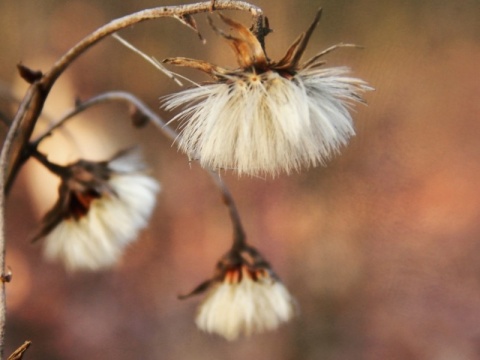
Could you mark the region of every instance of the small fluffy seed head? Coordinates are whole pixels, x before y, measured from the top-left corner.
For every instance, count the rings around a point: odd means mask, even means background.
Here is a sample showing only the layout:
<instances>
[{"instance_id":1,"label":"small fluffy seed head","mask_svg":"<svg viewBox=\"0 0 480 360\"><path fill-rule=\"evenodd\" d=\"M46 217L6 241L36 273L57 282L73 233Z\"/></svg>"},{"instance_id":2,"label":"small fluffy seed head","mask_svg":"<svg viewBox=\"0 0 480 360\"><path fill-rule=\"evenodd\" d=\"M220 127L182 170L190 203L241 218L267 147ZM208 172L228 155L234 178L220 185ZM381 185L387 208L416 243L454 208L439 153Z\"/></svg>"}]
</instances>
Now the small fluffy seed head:
<instances>
[{"instance_id":1,"label":"small fluffy seed head","mask_svg":"<svg viewBox=\"0 0 480 360\"><path fill-rule=\"evenodd\" d=\"M206 296L199 307L195 322L199 329L221 336L229 340L233 340L243 335L248 336L252 334L275 329L283 323L289 321L296 313L296 303L286 288L272 270L269 264L257 250L243 242L235 242L231 250L222 257L217 265L214 277L202 283L189 294L179 298L185 298L207 292Z\"/></svg>"},{"instance_id":2,"label":"small fluffy seed head","mask_svg":"<svg viewBox=\"0 0 480 360\"><path fill-rule=\"evenodd\" d=\"M293 317L295 312L294 301L285 286L271 275L267 269L248 269L245 265L227 271L222 281L214 283L199 308L196 320L197 325L201 330L219 335L229 340L234 340L242 335L249 335L275 329L282 323L288 321Z\"/></svg>"},{"instance_id":3,"label":"small fluffy seed head","mask_svg":"<svg viewBox=\"0 0 480 360\"><path fill-rule=\"evenodd\" d=\"M82 160L67 167L67 174L62 180L59 199L53 209L45 216L42 228L36 238L45 237L44 249L46 258L50 260L62 261L68 270L97 270L111 267L119 260L126 246L136 238L140 230L145 227L155 205L156 194L161 187L155 180L144 173L144 165L136 151L127 151L119 154L108 162L96 163Z\"/></svg>"}]
</instances>

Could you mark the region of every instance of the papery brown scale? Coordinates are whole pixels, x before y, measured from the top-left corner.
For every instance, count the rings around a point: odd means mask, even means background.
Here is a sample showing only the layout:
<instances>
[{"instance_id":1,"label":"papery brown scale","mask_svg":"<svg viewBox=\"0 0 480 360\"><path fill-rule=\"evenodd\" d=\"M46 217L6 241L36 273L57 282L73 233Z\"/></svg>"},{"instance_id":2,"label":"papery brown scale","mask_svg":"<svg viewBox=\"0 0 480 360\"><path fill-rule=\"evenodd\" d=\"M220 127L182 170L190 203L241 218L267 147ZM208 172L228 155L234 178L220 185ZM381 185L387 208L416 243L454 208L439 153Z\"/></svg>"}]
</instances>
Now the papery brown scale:
<instances>
[{"instance_id":1,"label":"papery brown scale","mask_svg":"<svg viewBox=\"0 0 480 360\"><path fill-rule=\"evenodd\" d=\"M41 227L33 237L32 235L31 243L35 242L49 233L64 219L65 210L66 206L64 205L66 198L61 196L60 197L53 207L43 218Z\"/></svg>"},{"instance_id":2,"label":"papery brown scale","mask_svg":"<svg viewBox=\"0 0 480 360\"><path fill-rule=\"evenodd\" d=\"M304 37L304 34L301 34L291 45L282 59L274 64L274 68L278 70L283 69L288 69L292 68L292 59L293 59L299 43L301 42Z\"/></svg>"},{"instance_id":3,"label":"papery brown scale","mask_svg":"<svg viewBox=\"0 0 480 360\"><path fill-rule=\"evenodd\" d=\"M296 67L297 67L298 63L301 59L310 39L310 38L312 34L319 22L321 17L322 11L321 7L317 12L315 17L313 21L305 33L301 34L305 36L303 36L296 50L292 59L292 65Z\"/></svg>"},{"instance_id":4,"label":"papery brown scale","mask_svg":"<svg viewBox=\"0 0 480 360\"><path fill-rule=\"evenodd\" d=\"M258 274L256 270L248 270L249 275L252 280L256 282L257 280L258 282Z\"/></svg>"},{"instance_id":5,"label":"papery brown scale","mask_svg":"<svg viewBox=\"0 0 480 360\"><path fill-rule=\"evenodd\" d=\"M285 55L281 60L274 64L274 69L294 69L298 67L298 64L307 46L311 36L319 21L322 13L322 9L319 9L316 14L315 18L305 33L300 34L287 51Z\"/></svg>"},{"instance_id":6,"label":"papery brown scale","mask_svg":"<svg viewBox=\"0 0 480 360\"><path fill-rule=\"evenodd\" d=\"M229 41L237 56L237 61L242 68L246 68L252 66L263 68L267 66L268 62L264 51L260 43L250 30L243 25L221 14L220 13L220 18L228 25L232 27L236 31L239 36L237 37L226 34L214 27L214 30Z\"/></svg>"},{"instance_id":7,"label":"papery brown scale","mask_svg":"<svg viewBox=\"0 0 480 360\"><path fill-rule=\"evenodd\" d=\"M224 69L209 63L205 61L188 58L182 57L177 57L173 58L167 58L162 61L165 63L178 66L187 67L202 71L210 75L221 74L227 73Z\"/></svg>"},{"instance_id":8,"label":"papery brown scale","mask_svg":"<svg viewBox=\"0 0 480 360\"><path fill-rule=\"evenodd\" d=\"M225 275L225 281L231 284L236 284L242 281L242 275L241 271L238 270L240 269L231 269L233 270L228 270Z\"/></svg>"},{"instance_id":9,"label":"papery brown scale","mask_svg":"<svg viewBox=\"0 0 480 360\"><path fill-rule=\"evenodd\" d=\"M75 220L79 220L79 219L87 214L90 208L92 201L101 197L99 193L91 189L83 193L79 192L75 192L71 193L68 211L69 212L65 214L65 218L73 217Z\"/></svg>"}]
</instances>

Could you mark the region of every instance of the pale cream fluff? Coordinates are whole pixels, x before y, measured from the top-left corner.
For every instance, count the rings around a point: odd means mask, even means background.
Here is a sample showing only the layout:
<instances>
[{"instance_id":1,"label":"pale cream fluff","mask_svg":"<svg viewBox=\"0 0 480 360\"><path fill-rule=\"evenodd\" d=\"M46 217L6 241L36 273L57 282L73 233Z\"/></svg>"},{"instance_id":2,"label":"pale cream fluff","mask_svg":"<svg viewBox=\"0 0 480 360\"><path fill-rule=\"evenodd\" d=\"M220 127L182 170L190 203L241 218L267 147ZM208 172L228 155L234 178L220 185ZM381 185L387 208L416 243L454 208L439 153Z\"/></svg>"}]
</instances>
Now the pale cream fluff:
<instances>
[{"instance_id":1,"label":"pale cream fluff","mask_svg":"<svg viewBox=\"0 0 480 360\"><path fill-rule=\"evenodd\" d=\"M96 270L111 267L117 262L123 253L126 246L136 239L140 230L146 226L156 203L156 194L160 188L159 184L152 178L143 173L141 169L143 165L137 157L127 153L122 156L115 158L105 166L109 174L108 179L94 179L98 186L94 190L103 189L88 205L85 213L80 216L69 215L68 208L61 210L57 207L52 210L58 220L52 230L45 234L44 252L47 259L52 260L62 261L68 270ZM87 187L86 192L92 191Z\"/></svg>"},{"instance_id":2,"label":"pale cream fluff","mask_svg":"<svg viewBox=\"0 0 480 360\"><path fill-rule=\"evenodd\" d=\"M238 174L257 175L276 175L281 172L297 171L301 168L323 164L343 147L355 133L350 108L355 102L362 102L361 93L373 89L362 80L349 76L349 69L345 67L322 68L321 58L333 48L325 50L304 63L299 62L320 15L318 15L306 33L302 34L279 62L273 62L267 58L261 45L252 33L242 25L225 17L221 18L237 32L233 35L224 36L232 43L241 67L235 70L228 70L197 60L181 58L165 59L168 63L195 68L209 74L216 81L166 96L163 100L166 110L183 109L171 120L180 122L180 136L177 141L179 148L206 168L232 170ZM338 46L352 46L342 44Z\"/></svg>"},{"instance_id":3,"label":"pale cream fluff","mask_svg":"<svg viewBox=\"0 0 480 360\"><path fill-rule=\"evenodd\" d=\"M295 303L289 292L281 282L271 276L267 270L255 273L255 277L243 266L241 269L236 269L237 273L227 273L224 281L216 283L209 289L206 297L200 305L196 319L197 326L202 330L219 335L229 340L233 340L242 335L249 335L275 329L282 323L289 321L295 315Z\"/></svg>"},{"instance_id":4,"label":"pale cream fluff","mask_svg":"<svg viewBox=\"0 0 480 360\"><path fill-rule=\"evenodd\" d=\"M269 174L275 175L282 171L288 173L306 167L323 164L344 145L355 133L351 116L348 110L349 104L358 100L357 93L366 86L364 82L347 76L349 69L342 68L302 70L291 79L285 79L273 71L257 76L259 80L239 79L230 83L213 83L190 89L166 97L166 109L170 110L180 106L186 106L173 120L183 120L179 148L194 159L198 159L202 166L211 169L231 169L240 174L257 175Z\"/></svg>"}]
</instances>

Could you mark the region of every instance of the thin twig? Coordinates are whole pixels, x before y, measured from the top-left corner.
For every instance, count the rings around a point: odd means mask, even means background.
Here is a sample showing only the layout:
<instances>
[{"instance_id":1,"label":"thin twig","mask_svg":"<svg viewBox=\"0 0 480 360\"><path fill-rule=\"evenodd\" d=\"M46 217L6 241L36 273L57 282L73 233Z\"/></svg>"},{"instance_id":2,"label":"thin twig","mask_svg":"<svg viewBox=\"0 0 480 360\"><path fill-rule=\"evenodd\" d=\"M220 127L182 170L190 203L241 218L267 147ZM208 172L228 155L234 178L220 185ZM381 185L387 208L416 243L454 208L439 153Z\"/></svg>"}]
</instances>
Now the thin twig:
<instances>
[{"instance_id":1,"label":"thin twig","mask_svg":"<svg viewBox=\"0 0 480 360\"><path fill-rule=\"evenodd\" d=\"M109 35L123 29L144 21L164 17L176 17L212 11L212 1L206 1L195 4L161 7L140 11L112 21L96 30L82 40L57 61L49 71L44 74L39 73L39 78L30 78L31 85L25 95L12 122L1 150L0 159L0 275L5 272L5 195L13 182L20 168L28 157L27 150L32 133L43 108L48 95L57 78L68 68L70 64L91 47ZM215 10L239 10L251 12L255 24L263 24L263 13L261 9L244 1L224 0L216 0L215 5ZM2 359L5 339L5 319L6 315L5 292L5 283L1 282L0 287L0 359ZM259 37L263 36L263 26L254 25ZM161 130L167 129L162 125Z\"/></svg>"},{"instance_id":2,"label":"thin twig","mask_svg":"<svg viewBox=\"0 0 480 360\"><path fill-rule=\"evenodd\" d=\"M235 202L231 193L218 172L212 171L208 171L215 183L222 193L224 204L228 207L233 228L234 233L234 237L233 248L238 249L243 249L246 245L246 237L245 232L242 225L240 216L236 206Z\"/></svg>"},{"instance_id":3,"label":"thin twig","mask_svg":"<svg viewBox=\"0 0 480 360\"><path fill-rule=\"evenodd\" d=\"M30 346L31 345L31 341L26 341L8 357L8 360L22 360L23 358L23 356L26 351Z\"/></svg>"},{"instance_id":4,"label":"thin twig","mask_svg":"<svg viewBox=\"0 0 480 360\"><path fill-rule=\"evenodd\" d=\"M117 34L113 33L111 36L118 41L123 45L140 56L169 78L176 82L178 86L183 86L183 85L174 75L174 74L167 69L159 62L155 60L151 57L145 54L139 50L127 41L121 37Z\"/></svg>"},{"instance_id":5,"label":"thin twig","mask_svg":"<svg viewBox=\"0 0 480 360\"><path fill-rule=\"evenodd\" d=\"M7 178L6 183L8 188L15 177L20 167L25 161L23 150L30 139L34 127L43 107L51 88L57 79L69 65L88 49L106 37L120 30L144 21L164 17L178 17L211 11L211 2L207 1L198 3L185 5L159 7L140 11L114 20L98 29L83 39L56 62L50 70L38 80L33 83L27 92L12 123L10 132L16 135L16 141L1 150L6 151L7 169L6 174ZM255 24L263 24L263 13L261 9L244 1L226 0L217 0L215 4L215 10L238 10L251 12ZM263 29L254 26L258 31L258 36L262 37Z\"/></svg>"},{"instance_id":6,"label":"thin twig","mask_svg":"<svg viewBox=\"0 0 480 360\"><path fill-rule=\"evenodd\" d=\"M169 127L164 120L144 103L132 94L127 92L119 91L112 91L96 96L78 104L74 109L70 111L57 121L45 132L32 142L32 147L36 148L40 142L61 126L68 120L79 113L84 111L90 107L108 102L123 102L131 105L151 122L168 138L174 141L179 141L180 135L176 131ZM239 213L236 207L235 202L228 188L218 173L213 171L208 171L214 182L220 190L225 204L229 210L234 232L234 246L245 246L245 235Z\"/></svg>"},{"instance_id":7,"label":"thin twig","mask_svg":"<svg viewBox=\"0 0 480 360\"><path fill-rule=\"evenodd\" d=\"M2 275L5 270L5 192L0 190L0 258L0 271ZM1 281L0 284L0 348L0 359L3 359L4 345L5 340L6 310L6 301L5 282ZM5 171L5 166L0 166L0 189L4 189Z\"/></svg>"},{"instance_id":8,"label":"thin twig","mask_svg":"<svg viewBox=\"0 0 480 360\"><path fill-rule=\"evenodd\" d=\"M157 114L153 111L143 102L132 94L124 91L111 91L96 96L77 104L76 107L68 112L55 122L43 133L34 140L32 142L32 146L36 146L47 137L55 130L62 126L68 120L80 113L93 106L109 102L122 102L133 105L135 109L157 126L164 134L164 135L173 140L177 138L177 133L167 125L165 121Z\"/></svg>"}]
</instances>

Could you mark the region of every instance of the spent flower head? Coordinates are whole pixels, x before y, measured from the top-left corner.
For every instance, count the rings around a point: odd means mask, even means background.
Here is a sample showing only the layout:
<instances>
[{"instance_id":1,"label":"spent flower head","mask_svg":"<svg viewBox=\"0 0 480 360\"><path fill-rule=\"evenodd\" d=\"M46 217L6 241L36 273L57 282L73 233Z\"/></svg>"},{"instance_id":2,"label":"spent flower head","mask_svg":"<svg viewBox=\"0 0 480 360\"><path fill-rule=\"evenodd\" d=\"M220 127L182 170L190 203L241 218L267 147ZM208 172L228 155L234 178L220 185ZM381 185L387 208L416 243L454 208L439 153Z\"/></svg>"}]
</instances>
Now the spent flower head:
<instances>
[{"instance_id":1,"label":"spent flower head","mask_svg":"<svg viewBox=\"0 0 480 360\"><path fill-rule=\"evenodd\" d=\"M48 163L48 167L61 177L58 200L54 206L45 216L40 230L33 240L45 237L44 249L47 259L63 261L68 270L96 270L112 266L118 261L126 246L136 238L140 230L146 226L156 201L156 194L160 189L159 184L144 172L145 166L137 149L130 149L119 153L108 161L96 162L81 160L64 167ZM41 162L47 163L44 157Z\"/></svg>"},{"instance_id":2,"label":"spent flower head","mask_svg":"<svg viewBox=\"0 0 480 360\"><path fill-rule=\"evenodd\" d=\"M247 247L241 250L234 249L226 254L218 263L214 277L201 284L194 291L182 298L208 291L206 296L199 307L195 322L199 329L222 336L228 340L234 340L242 335L249 335L275 329L282 323L289 321L296 313L296 303L286 288L257 250L251 247Z\"/></svg>"},{"instance_id":3,"label":"spent flower head","mask_svg":"<svg viewBox=\"0 0 480 360\"><path fill-rule=\"evenodd\" d=\"M349 109L354 102L362 102L361 93L373 89L362 80L349 76L349 69L345 67L323 68L323 56L338 47L355 45L339 44L321 52L302 63L301 59L311 35L320 18L320 10L310 27L295 40L281 60L275 61L270 60L255 35L243 25L221 15L221 19L234 30L232 36L215 27L216 32L228 40L236 55L239 69L229 70L203 61L185 58L165 58L166 63L198 69L210 75L214 81L164 97L164 107L168 110L183 108L171 121L181 120L181 135L178 140L179 148L194 159L198 159L202 166L211 169L232 169L239 174L257 175L268 174L275 175L283 171L287 173L306 167L323 164L344 145L355 134Z\"/></svg>"}]
</instances>

